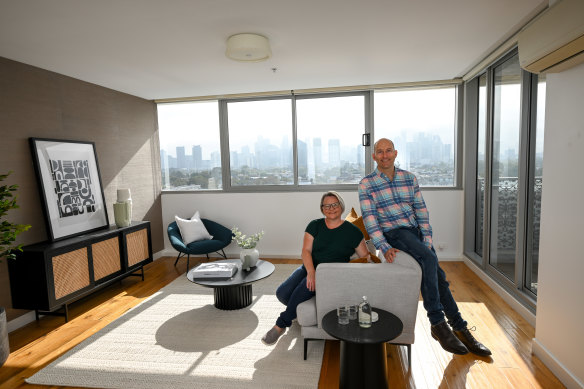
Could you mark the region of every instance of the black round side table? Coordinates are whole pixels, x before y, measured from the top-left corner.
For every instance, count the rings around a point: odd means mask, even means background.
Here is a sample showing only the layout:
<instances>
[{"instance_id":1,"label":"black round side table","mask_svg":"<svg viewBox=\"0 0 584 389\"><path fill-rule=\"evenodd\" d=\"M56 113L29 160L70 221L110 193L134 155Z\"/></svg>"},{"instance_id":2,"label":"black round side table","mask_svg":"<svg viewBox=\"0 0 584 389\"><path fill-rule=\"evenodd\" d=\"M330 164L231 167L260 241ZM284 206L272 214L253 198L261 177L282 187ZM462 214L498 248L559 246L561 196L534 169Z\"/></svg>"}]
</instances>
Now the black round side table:
<instances>
[{"instance_id":1,"label":"black round side table","mask_svg":"<svg viewBox=\"0 0 584 389\"><path fill-rule=\"evenodd\" d=\"M403 329L403 323L396 315L381 309L372 308L373 311L378 313L378 320L369 328L361 328L356 320L352 320L346 325L338 324L336 310L330 311L323 317L322 326L327 333L341 341L340 356L340 388L388 388L385 342L389 341L400 335Z\"/></svg>"}]
</instances>

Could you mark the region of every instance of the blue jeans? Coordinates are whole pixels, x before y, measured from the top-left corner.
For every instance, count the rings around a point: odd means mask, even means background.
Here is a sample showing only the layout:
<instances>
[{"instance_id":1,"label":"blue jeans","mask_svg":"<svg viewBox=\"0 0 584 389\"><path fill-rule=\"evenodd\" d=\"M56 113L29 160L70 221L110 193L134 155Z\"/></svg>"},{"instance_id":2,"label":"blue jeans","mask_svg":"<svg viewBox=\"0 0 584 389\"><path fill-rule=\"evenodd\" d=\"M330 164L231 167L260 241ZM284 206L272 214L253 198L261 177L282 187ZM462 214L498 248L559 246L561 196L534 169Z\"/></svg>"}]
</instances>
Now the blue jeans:
<instances>
[{"instance_id":1,"label":"blue jeans","mask_svg":"<svg viewBox=\"0 0 584 389\"><path fill-rule=\"evenodd\" d=\"M467 322L462 319L457 305L451 293L446 277L445 272L440 268L437 256L433 247L429 249L424 242L422 234L418 228L399 228L383 233L388 243L393 247L409 254L418 262L422 270L422 279L421 290L424 306L431 324L434 325L441 323L444 319L445 314L449 324L453 330L460 330L467 327Z\"/></svg>"},{"instance_id":2,"label":"blue jeans","mask_svg":"<svg viewBox=\"0 0 584 389\"><path fill-rule=\"evenodd\" d=\"M281 313L276 322L276 325L281 328L290 327L293 319L297 317L296 309L299 304L312 298L316 293L307 289L306 283L307 273L304 266L300 266L291 274L289 278L280 285L276 291L276 295L279 301L286 306L286 310Z\"/></svg>"}]
</instances>

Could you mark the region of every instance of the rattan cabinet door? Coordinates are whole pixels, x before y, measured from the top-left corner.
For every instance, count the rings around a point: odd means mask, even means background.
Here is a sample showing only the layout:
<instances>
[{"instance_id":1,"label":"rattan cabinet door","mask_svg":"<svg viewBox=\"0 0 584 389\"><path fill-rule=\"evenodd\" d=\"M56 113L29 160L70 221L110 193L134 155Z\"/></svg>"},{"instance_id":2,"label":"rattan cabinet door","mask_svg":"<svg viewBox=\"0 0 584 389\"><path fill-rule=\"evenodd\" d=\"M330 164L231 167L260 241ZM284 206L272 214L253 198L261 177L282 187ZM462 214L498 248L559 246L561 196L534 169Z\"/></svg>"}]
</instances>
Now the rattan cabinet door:
<instances>
[{"instance_id":1,"label":"rattan cabinet door","mask_svg":"<svg viewBox=\"0 0 584 389\"><path fill-rule=\"evenodd\" d=\"M112 238L91 244L92 249L92 253L94 276L94 280L98 281L113 274L120 272L122 269L121 265L120 244L119 236L114 236Z\"/></svg>"},{"instance_id":2,"label":"rattan cabinet door","mask_svg":"<svg viewBox=\"0 0 584 389\"><path fill-rule=\"evenodd\" d=\"M149 231L145 228L126 234L127 260L128 267L131 267L149 258L150 256L149 247L148 232Z\"/></svg>"},{"instance_id":3,"label":"rattan cabinet door","mask_svg":"<svg viewBox=\"0 0 584 389\"><path fill-rule=\"evenodd\" d=\"M88 261L88 253L87 246L76 250L52 257L52 266L54 286L54 298L57 300L70 294L89 286L90 284L90 279Z\"/></svg>"}]
</instances>

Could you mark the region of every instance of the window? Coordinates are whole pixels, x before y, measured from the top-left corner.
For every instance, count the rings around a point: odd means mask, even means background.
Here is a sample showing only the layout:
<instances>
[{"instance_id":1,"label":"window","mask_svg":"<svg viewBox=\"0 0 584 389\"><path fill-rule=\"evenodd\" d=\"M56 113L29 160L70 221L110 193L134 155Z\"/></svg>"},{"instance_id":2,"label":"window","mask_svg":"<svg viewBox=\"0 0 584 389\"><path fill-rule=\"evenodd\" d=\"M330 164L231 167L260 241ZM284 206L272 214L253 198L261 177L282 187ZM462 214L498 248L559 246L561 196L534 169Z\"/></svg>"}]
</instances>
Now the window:
<instances>
[{"instance_id":1,"label":"window","mask_svg":"<svg viewBox=\"0 0 584 389\"><path fill-rule=\"evenodd\" d=\"M220 150L218 102L214 101L201 102L173 103L158 104L159 133L163 190L205 190L222 188L221 155Z\"/></svg>"},{"instance_id":2,"label":"window","mask_svg":"<svg viewBox=\"0 0 584 389\"><path fill-rule=\"evenodd\" d=\"M539 243L539 227L542 185L541 174L543 167L543 119L545 100L545 78L524 71L519 67L518 52L514 50L486 69L485 73L466 83L466 163L469 168L465 177L467 192L465 199L466 216L464 253L496 281L533 310L537 293L537 275Z\"/></svg>"},{"instance_id":3,"label":"window","mask_svg":"<svg viewBox=\"0 0 584 389\"><path fill-rule=\"evenodd\" d=\"M292 144L292 118L291 99L280 99L228 102L227 106L231 180L231 186L280 185L294 185L293 153Z\"/></svg>"},{"instance_id":4,"label":"window","mask_svg":"<svg viewBox=\"0 0 584 389\"><path fill-rule=\"evenodd\" d=\"M319 190L323 187L354 189L363 176L370 172L372 163L370 146L363 146L363 135L375 133L375 138L387 137L393 140L398 150L398 165L415 173L421 186L452 187L456 184L455 173L455 150L457 122L457 85L424 88L384 90L376 93L372 90L337 93L274 96L244 99L224 99L211 101L158 103L158 111L162 177L162 190L167 191L199 191L212 190L241 191L258 190L287 191L302 188ZM371 109L371 100L375 95L375 110Z\"/></svg>"},{"instance_id":5,"label":"window","mask_svg":"<svg viewBox=\"0 0 584 389\"><path fill-rule=\"evenodd\" d=\"M455 137L457 125L456 114L456 86L427 89L407 89L376 91L374 97L374 112L375 134L376 140L384 137L392 140L398 153L396 165L401 168L410 171L416 175L420 186L455 186Z\"/></svg>"},{"instance_id":6,"label":"window","mask_svg":"<svg viewBox=\"0 0 584 389\"><path fill-rule=\"evenodd\" d=\"M357 184L365 174L365 168L364 147L361 143L361 137L365 128L365 98L362 94L355 96L344 96L298 99L296 103L297 125L298 173L299 185L324 184Z\"/></svg>"}]
</instances>

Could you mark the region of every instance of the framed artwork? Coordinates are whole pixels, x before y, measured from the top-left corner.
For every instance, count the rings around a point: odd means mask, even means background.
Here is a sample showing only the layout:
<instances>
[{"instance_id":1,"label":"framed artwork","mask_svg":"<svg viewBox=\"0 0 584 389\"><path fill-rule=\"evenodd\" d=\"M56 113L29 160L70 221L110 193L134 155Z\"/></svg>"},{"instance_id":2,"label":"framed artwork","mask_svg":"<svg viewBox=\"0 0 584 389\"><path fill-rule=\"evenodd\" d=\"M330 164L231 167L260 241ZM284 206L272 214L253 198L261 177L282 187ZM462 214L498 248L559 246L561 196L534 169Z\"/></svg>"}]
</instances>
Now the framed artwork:
<instances>
[{"instance_id":1,"label":"framed artwork","mask_svg":"<svg viewBox=\"0 0 584 389\"><path fill-rule=\"evenodd\" d=\"M50 240L55 241L108 227L109 224L94 143L78 141L35 138L29 138L40 194L44 203L45 219Z\"/></svg>"}]
</instances>

